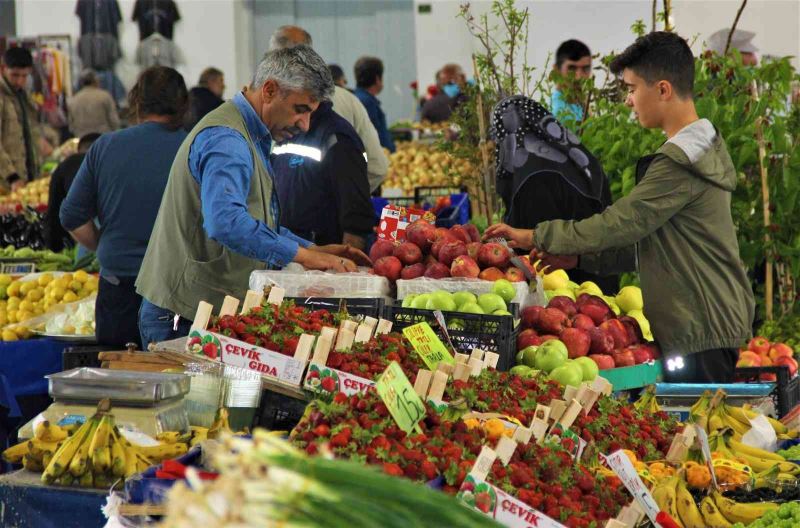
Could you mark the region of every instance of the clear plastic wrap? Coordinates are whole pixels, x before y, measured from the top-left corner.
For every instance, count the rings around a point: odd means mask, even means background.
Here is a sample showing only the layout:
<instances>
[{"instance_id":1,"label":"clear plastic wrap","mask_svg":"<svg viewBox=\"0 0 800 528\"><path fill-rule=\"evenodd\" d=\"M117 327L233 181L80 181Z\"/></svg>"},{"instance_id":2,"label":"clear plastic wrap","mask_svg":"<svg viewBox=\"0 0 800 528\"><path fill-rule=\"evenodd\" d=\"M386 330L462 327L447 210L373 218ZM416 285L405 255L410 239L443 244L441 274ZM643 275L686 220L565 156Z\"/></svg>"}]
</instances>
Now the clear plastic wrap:
<instances>
[{"instance_id":1,"label":"clear plastic wrap","mask_svg":"<svg viewBox=\"0 0 800 528\"><path fill-rule=\"evenodd\" d=\"M460 278L431 279L422 277L410 280L397 280L397 298L402 301L407 295L414 294L430 293L439 290L444 290L450 292L467 291L477 295L485 293L492 293L495 281L489 281L478 279ZM516 295L512 302L523 306L529 291L528 283L524 282L513 283L516 290Z\"/></svg>"},{"instance_id":2,"label":"clear plastic wrap","mask_svg":"<svg viewBox=\"0 0 800 528\"><path fill-rule=\"evenodd\" d=\"M347 273L330 273L318 271L309 271L288 267L282 270L253 271L250 276L249 285L250 290L260 291L269 286L277 286L284 289L286 297L320 297L375 298L380 297L391 298L391 290L389 282L386 278L365 272Z\"/></svg>"}]
</instances>

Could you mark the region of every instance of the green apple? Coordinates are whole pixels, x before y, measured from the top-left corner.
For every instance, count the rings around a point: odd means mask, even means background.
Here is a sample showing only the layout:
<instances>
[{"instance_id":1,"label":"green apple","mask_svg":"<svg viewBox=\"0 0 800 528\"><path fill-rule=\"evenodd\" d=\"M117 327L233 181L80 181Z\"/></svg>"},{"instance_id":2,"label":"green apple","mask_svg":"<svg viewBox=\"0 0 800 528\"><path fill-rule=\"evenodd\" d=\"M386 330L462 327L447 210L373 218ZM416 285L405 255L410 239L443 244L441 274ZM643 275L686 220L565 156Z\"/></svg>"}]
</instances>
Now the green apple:
<instances>
[{"instance_id":1,"label":"green apple","mask_svg":"<svg viewBox=\"0 0 800 528\"><path fill-rule=\"evenodd\" d=\"M506 303L510 303L514 299L516 295L516 289L514 285L509 281L505 279L499 279L494 282L493 289L493 293L498 294Z\"/></svg>"},{"instance_id":2,"label":"green apple","mask_svg":"<svg viewBox=\"0 0 800 528\"><path fill-rule=\"evenodd\" d=\"M460 319L451 319L447 321L447 326L448 330L452 330L463 331L465 327L464 321Z\"/></svg>"},{"instance_id":3,"label":"green apple","mask_svg":"<svg viewBox=\"0 0 800 528\"><path fill-rule=\"evenodd\" d=\"M438 291L431 294L431 296L427 303L426 308L429 310L454 311L456 310L457 306L450 293L445 291Z\"/></svg>"},{"instance_id":4,"label":"green apple","mask_svg":"<svg viewBox=\"0 0 800 528\"><path fill-rule=\"evenodd\" d=\"M538 347L534 367L547 373L564 364L568 358L568 351L564 343L559 340L548 340Z\"/></svg>"},{"instance_id":5,"label":"green apple","mask_svg":"<svg viewBox=\"0 0 800 528\"><path fill-rule=\"evenodd\" d=\"M466 291L460 291L452 294L452 297L455 302L457 306L462 306L467 303L477 303L477 299L476 295L470 292Z\"/></svg>"},{"instance_id":6,"label":"green apple","mask_svg":"<svg viewBox=\"0 0 800 528\"><path fill-rule=\"evenodd\" d=\"M512 315L509 311L505 310L497 310L493 312L492 311L492 315L506 316L510 316Z\"/></svg>"},{"instance_id":7,"label":"green apple","mask_svg":"<svg viewBox=\"0 0 800 528\"><path fill-rule=\"evenodd\" d=\"M539 346L528 346L521 351L522 357L522 364L532 368L535 367Z\"/></svg>"},{"instance_id":8,"label":"green apple","mask_svg":"<svg viewBox=\"0 0 800 528\"><path fill-rule=\"evenodd\" d=\"M459 307L457 311L466 313L479 314L484 314L484 312L480 305L475 302L467 302Z\"/></svg>"},{"instance_id":9,"label":"green apple","mask_svg":"<svg viewBox=\"0 0 800 528\"><path fill-rule=\"evenodd\" d=\"M505 302L501 296L495 293L483 293L478 298L478 302L485 313L491 313L497 310L506 310L507 308Z\"/></svg>"},{"instance_id":10,"label":"green apple","mask_svg":"<svg viewBox=\"0 0 800 528\"><path fill-rule=\"evenodd\" d=\"M593 381L597 377L599 373L599 369L597 364L594 360L588 357L584 356L583 357L579 357L573 360L572 363L577 365L581 368L583 377L583 381Z\"/></svg>"},{"instance_id":11,"label":"green apple","mask_svg":"<svg viewBox=\"0 0 800 528\"><path fill-rule=\"evenodd\" d=\"M403 299L402 303L402 307L405 308L412 308L414 299L419 295L417 294L409 294Z\"/></svg>"},{"instance_id":12,"label":"green apple","mask_svg":"<svg viewBox=\"0 0 800 528\"><path fill-rule=\"evenodd\" d=\"M523 378L531 376L532 369L525 365L516 365L509 370L510 374L516 375Z\"/></svg>"},{"instance_id":13,"label":"green apple","mask_svg":"<svg viewBox=\"0 0 800 528\"><path fill-rule=\"evenodd\" d=\"M576 366L571 364L564 364L552 370L549 375L549 378L558 382L565 386L579 387L583 380L583 375L580 366Z\"/></svg>"},{"instance_id":14,"label":"green apple","mask_svg":"<svg viewBox=\"0 0 800 528\"><path fill-rule=\"evenodd\" d=\"M431 298L431 294L426 293L424 294L417 295L414 299L411 304L413 308L418 309L427 309L427 301Z\"/></svg>"},{"instance_id":15,"label":"green apple","mask_svg":"<svg viewBox=\"0 0 800 528\"><path fill-rule=\"evenodd\" d=\"M524 349L519 351L518 351L515 357L515 364L522 364L524 355Z\"/></svg>"}]
</instances>

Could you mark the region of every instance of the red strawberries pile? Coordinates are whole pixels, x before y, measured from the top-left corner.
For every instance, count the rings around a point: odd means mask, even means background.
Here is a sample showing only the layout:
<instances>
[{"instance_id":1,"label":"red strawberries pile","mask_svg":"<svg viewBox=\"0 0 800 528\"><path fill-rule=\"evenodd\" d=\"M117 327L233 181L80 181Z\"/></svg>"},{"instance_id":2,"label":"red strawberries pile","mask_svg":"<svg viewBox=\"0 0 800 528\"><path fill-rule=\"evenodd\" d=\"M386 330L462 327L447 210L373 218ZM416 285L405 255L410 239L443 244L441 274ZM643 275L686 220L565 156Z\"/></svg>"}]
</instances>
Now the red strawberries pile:
<instances>
[{"instance_id":1,"label":"red strawberries pile","mask_svg":"<svg viewBox=\"0 0 800 528\"><path fill-rule=\"evenodd\" d=\"M530 346L537 346L550 339L559 339L566 345L570 359L585 356L592 358L601 370L613 368L637 365L660 357L660 352L654 344L645 342L637 320L627 316L617 317L605 301L599 297L583 293L574 301L564 296L553 297L547 307L534 306L526 307L521 314L521 331L517 338L517 350L521 351Z\"/></svg>"},{"instance_id":2,"label":"red strawberries pile","mask_svg":"<svg viewBox=\"0 0 800 528\"><path fill-rule=\"evenodd\" d=\"M399 279L407 280L423 277L437 279L453 277L477 278L492 281L504 278L514 282L525 281L524 275L520 270L510 265L511 253L500 243L481 243L481 237L476 227L472 224L457 225L450 228L438 228L421 218L406 228L404 241L395 242L379 239L373 244L369 256L373 263L374 273L385 277L393 282Z\"/></svg>"}]
</instances>

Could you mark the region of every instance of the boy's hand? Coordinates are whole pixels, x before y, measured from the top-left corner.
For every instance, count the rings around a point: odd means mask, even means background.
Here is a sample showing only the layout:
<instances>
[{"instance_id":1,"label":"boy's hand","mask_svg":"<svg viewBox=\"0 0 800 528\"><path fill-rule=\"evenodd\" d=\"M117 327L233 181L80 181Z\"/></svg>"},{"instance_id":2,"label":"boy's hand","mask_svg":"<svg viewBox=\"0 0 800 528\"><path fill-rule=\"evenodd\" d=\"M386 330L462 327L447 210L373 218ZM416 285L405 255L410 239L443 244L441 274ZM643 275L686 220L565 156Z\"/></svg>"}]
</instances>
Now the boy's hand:
<instances>
[{"instance_id":1,"label":"boy's hand","mask_svg":"<svg viewBox=\"0 0 800 528\"><path fill-rule=\"evenodd\" d=\"M491 238L505 238L510 248L529 249L532 247L533 235L533 230L527 229L522 229L514 228L503 223L498 223L487 228L483 236L484 241Z\"/></svg>"}]
</instances>

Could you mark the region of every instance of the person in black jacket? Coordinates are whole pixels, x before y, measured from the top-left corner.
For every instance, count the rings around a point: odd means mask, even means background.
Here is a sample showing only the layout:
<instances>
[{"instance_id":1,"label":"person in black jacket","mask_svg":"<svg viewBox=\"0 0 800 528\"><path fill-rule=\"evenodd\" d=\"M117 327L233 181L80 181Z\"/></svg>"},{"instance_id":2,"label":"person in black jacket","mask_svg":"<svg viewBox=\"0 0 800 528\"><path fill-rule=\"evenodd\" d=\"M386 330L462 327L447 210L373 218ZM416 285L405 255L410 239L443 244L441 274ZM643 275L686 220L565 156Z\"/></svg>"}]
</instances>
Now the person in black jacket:
<instances>
[{"instance_id":1,"label":"person in black jacket","mask_svg":"<svg viewBox=\"0 0 800 528\"><path fill-rule=\"evenodd\" d=\"M224 73L220 70L213 67L208 67L202 72L198 81L198 86L193 87L190 91L190 110L187 114L185 129L189 131L207 114L218 107L224 102L223 95L225 90Z\"/></svg>"},{"instance_id":2,"label":"person in black jacket","mask_svg":"<svg viewBox=\"0 0 800 528\"><path fill-rule=\"evenodd\" d=\"M612 203L609 182L599 162L581 143L579 138L557 120L544 106L524 96L511 96L502 101L494 108L491 131L496 143L496 165L497 189L506 206L505 222L513 227L531 229L541 222L558 219L569 220L580 220L601 212ZM619 276L600 276L575 269L570 271L570 279L577 283L593 281L607 294L615 294L619 288Z\"/></svg>"},{"instance_id":3,"label":"person in black jacket","mask_svg":"<svg viewBox=\"0 0 800 528\"><path fill-rule=\"evenodd\" d=\"M48 209L44 219L44 237L47 248L55 252L59 252L66 248L74 247L74 241L61 225L59 215L61 205L85 157L86 153L94 142L100 137L100 133L89 133L80 138L76 153L69 156L60 163L52 173L49 188Z\"/></svg>"}]
</instances>

